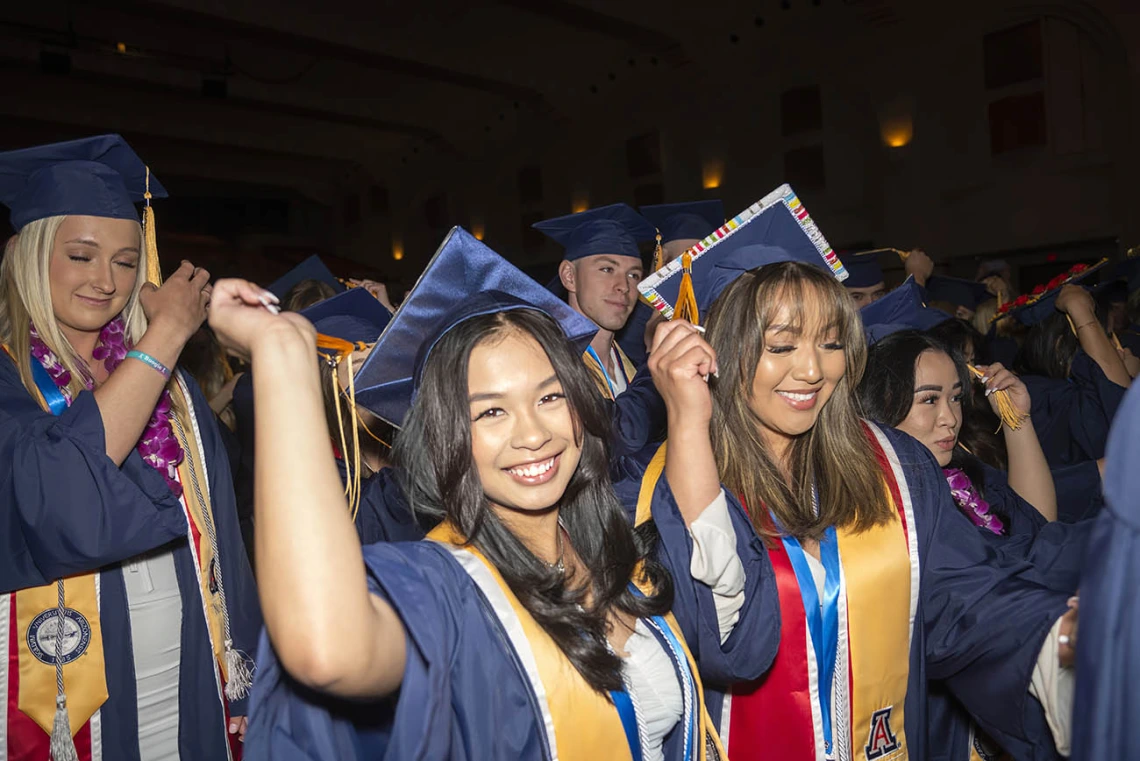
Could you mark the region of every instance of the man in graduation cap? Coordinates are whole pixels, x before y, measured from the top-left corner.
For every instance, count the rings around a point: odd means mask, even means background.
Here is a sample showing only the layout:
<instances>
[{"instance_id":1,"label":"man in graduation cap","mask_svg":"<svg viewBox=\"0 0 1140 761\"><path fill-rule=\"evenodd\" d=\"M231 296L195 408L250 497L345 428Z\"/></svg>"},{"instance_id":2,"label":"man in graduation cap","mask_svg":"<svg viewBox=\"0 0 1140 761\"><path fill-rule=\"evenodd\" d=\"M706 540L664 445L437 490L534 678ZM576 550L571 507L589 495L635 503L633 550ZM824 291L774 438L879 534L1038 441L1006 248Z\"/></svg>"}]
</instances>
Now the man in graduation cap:
<instances>
[{"instance_id":1,"label":"man in graduation cap","mask_svg":"<svg viewBox=\"0 0 1140 761\"><path fill-rule=\"evenodd\" d=\"M659 260L654 262L655 268L660 268L673 261L724 224L725 219L723 204L718 200L703 201L645 206L639 208L640 213L657 228L660 248ZM652 317L658 313L643 301L639 300L626 326L617 333L617 341L620 347L638 367L647 360L647 347L651 342L653 329L659 320Z\"/></svg>"},{"instance_id":2,"label":"man in graduation cap","mask_svg":"<svg viewBox=\"0 0 1140 761\"><path fill-rule=\"evenodd\" d=\"M968 321L972 319L977 308L984 302L994 297L989 291L986 284L960 278L945 276L932 276L927 283L927 299L929 303L936 303L953 308L953 313L956 318Z\"/></svg>"},{"instance_id":3,"label":"man in graduation cap","mask_svg":"<svg viewBox=\"0 0 1140 761\"><path fill-rule=\"evenodd\" d=\"M843 284L859 309L882 298L888 291L879 261L879 255L891 249L882 249L843 256L843 261L849 275ZM907 253L904 262L904 270L907 276L913 277L919 287L925 286L933 271L933 261L921 249L915 249Z\"/></svg>"},{"instance_id":4,"label":"man in graduation cap","mask_svg":"<svg viewBox=\"0 0 1140 761\"><path fill-rule=\"evenodd\" d=\"M655 239L656 229L627 204L620 203L535 223L534 227L562 245L565 251L557 279L550 289L563 297L572 308L598 325L599 330L583 355L583 360L592 372L599 390L606 399L614 402L615 455L639 450L659 433L665 418L664 405L654 386L647 368L637 366L615 341L615 334L626 325L637 302L637 284L645 272L637 244Z\"/></svg>"},{"instance_id":5,"label":"man in graduation cap","mask_svg":"<svg viewBox=\"0 0 1140 761\"><path fill-rule=\"evenodd\" d=\"M215 417L194 381L176 366L184 345L203 323L211 295L209 275L186 262L162 283L149 200L167 195L144 163L117 134L0 153L0 200L9 207L16 236L9 240L0 272L0 527L4 548L0 555L0 696L0 758L66 761L178 759L224 760L232 756L229 733L243 731L250 668L241 651L252 652L261 621L252 575L241 544L228 461ZM134 203L146 201L143 229Z\"/></svg>"}]
</instances>

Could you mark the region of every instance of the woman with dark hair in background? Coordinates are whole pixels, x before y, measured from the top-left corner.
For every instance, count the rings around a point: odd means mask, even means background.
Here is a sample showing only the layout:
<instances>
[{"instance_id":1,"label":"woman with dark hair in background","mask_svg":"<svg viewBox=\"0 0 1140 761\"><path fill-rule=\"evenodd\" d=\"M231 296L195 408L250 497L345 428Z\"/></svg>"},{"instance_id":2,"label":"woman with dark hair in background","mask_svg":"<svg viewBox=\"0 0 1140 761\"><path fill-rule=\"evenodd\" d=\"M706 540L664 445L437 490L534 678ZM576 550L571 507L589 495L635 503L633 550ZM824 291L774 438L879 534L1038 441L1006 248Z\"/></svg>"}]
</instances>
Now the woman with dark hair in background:
<instances>
[{"instance_id":1,"label":"woman with dark hair in background","mask_svg":"<svg viewBox=\"0 0 1140 761\"><path fill-rule=\"evenodd\" d=\"M1091 294L1078 284L1096 269L1084 268L1066 274L1046 287L1039 287L1034 295L1019 297L1002 315L1007 319L1011 315L1030 328L1023 342L1014 369L1021 377L1034 402L1032 414L1034 425L1047 461L1052 468L1103 458L1108 429L1131 379L1119 354L1102 327Z\"/></svg>"}]
</instances>

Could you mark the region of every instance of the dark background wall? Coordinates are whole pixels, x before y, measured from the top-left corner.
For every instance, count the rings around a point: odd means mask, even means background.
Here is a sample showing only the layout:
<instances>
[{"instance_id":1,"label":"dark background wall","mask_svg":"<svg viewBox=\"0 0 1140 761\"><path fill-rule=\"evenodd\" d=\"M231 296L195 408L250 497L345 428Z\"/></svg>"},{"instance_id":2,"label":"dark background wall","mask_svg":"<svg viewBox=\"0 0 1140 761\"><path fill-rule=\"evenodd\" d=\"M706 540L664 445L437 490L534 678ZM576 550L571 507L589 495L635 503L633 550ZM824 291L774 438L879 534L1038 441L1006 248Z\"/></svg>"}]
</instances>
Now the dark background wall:
<instances>
[{"instance_id":1,"label":"dark background wall","mask_svg":"<svg viewBox=\"0 0 1140 761\"><path fill-rule=\"evenodd\" d=\"M1140 78L1140 4L1126 0L1061 1L783 0L672 2L648 0L350 1L250 0L46 0L0 7L0 149L114 130L126 136L173 194L157 206L163 259L192 258L219 272L268 280L311 252L325 255L340 274L383 276L410 284L451 224L463 225L540 278L551 270L559 252L527 228L535 220L609 202L650 203L721 197L732 215L786 180L793 185L835 248L924 247L948 273L973 275L978 257L1005 256L1029 285L1074 261L1112 255L1138 243L1136 118Z\"/></svg>"}]
</instances>

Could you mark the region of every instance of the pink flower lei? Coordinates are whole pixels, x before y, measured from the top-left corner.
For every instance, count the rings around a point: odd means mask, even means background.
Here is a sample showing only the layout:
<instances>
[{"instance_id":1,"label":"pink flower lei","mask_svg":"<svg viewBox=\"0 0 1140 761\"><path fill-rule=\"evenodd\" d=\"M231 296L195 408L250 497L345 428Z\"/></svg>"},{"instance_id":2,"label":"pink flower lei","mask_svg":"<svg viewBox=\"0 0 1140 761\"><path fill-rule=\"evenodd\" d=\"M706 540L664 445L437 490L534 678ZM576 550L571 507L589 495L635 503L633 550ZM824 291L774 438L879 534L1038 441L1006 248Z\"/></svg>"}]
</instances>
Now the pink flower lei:
<instances>
[{"instance_id":1,"label":"pink flower lei","mask_svg":"<svg viewBox=\"0 0 1140 761\"><path fill-rule=\"evenodd\" d=\"M184 458L184 452L173 430L171 419L172 398L169 389L164 389L136 447L143 460L160 473L175 496L182 497L182 487L177 478L177 467ZM102 361L109 375L124 361L129 349L121 318L115 318L101 329L93 355L94 359ZM72 401L68 386L72 380L71 375L48 346L44 343L33 324L30 329L30 341L31 353L44 368L70 405ZM84 372L83 383L87 389L94 390L94 379Z\"/></svg>"},{"instance_id":2,"label":"pink flower lei","mask_svg":"<svg viewBox=\"0 0 1140 761\"><path fill-rule=\"evenodd\" d=\"M980 495L969 478L961 469L951 468L944 468L943 471L948 483L952 495L956 503L964 514L977 526L987 529L996 534L1002 534L1004 526L1001 520L991 512L988 504Z\"/></svg>"}]
</instances>

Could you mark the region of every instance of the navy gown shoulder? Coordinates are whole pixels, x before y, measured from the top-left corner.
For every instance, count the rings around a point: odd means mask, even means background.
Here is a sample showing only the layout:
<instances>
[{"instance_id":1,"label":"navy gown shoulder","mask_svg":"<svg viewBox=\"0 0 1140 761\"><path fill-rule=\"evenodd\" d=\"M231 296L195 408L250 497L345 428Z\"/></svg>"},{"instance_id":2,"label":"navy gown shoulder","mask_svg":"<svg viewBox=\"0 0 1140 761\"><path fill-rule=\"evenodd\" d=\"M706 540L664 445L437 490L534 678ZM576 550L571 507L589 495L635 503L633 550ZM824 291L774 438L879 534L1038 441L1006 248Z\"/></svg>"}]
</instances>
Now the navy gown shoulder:
<instances>
[{"instance_id":1,"label":"navy gown shoulder","mask_svg":"<svg viewBox=\"0 0 1140 761\"><path fill-rule=\"evenodd\" d=\"M119 468L106 454L103 420L93 394L84 390L58 418L44 411L23 386L15 365L6 354L0 353L0 527L0 593L42 585L61 577L94 570L143 553L185 536L186 524L179 502L170 492L164 480L133 451Z\"/></svg>"},{"instance_id":2,"label":"navy gown shoulder","mask_svg":"<svg viewBox=\"0 0 1140 761\"><path fill-rule=\"evenodd\" d=\"M616 333L615 338L621 349L637 368L644 365L648 356L645 346L645 333L648 321L653 314L655 310L639 299L630 317L623 328Z\"/></svg>"},{"instance_id":3,"label":"navy gown shoulder","mask_svg":"<svg viewBox=\"0 0 1140 761\"><path fill-rule=\"evenodd\" d=\"M1104 506L1103 485L1099 467L1096 460L1086 460L1079 463L1052 469L1058 508L1058 521L1072 523L1095 517Z\"/></svg>"},{"instance_id":4,"label":"navy gown shoulder","mask_svg":"<svg viewBox=\"0 0 1140 761\"><path fill-rule=\"evenodd\" d=\"M394 468L389 466L382 469L368 478L363 485L360 505L355 524L362 543L366 545L381 542L416 541L423 538L428 530L434 527L434 521L425 516L414 515L402 489L398 475Z\"/></svg>"},{"instance_id":5,"label":"navy gown shoulder","mask_svg":"<svg viewBox=\"0 0 1140 761\"><path fill-rule=\"evenodd\" d=\"M664 435L666 423L666 412L664 403L654 384L648 366L642 365L623 393L610 403L612 427L611 438L611 456L615 458L639 452L648 446L660 442Z\"/></svg>"}]
</instances>

